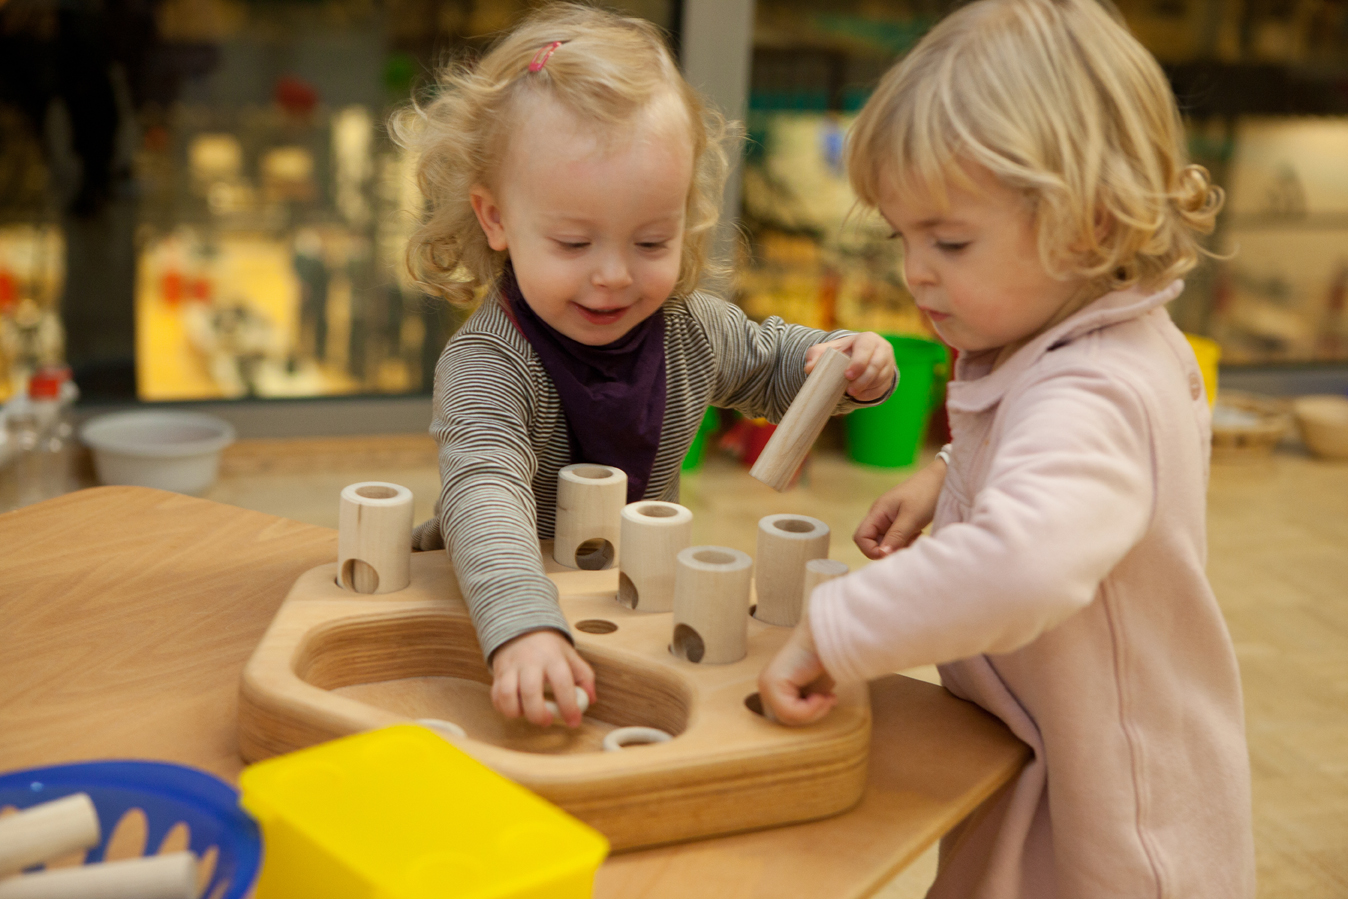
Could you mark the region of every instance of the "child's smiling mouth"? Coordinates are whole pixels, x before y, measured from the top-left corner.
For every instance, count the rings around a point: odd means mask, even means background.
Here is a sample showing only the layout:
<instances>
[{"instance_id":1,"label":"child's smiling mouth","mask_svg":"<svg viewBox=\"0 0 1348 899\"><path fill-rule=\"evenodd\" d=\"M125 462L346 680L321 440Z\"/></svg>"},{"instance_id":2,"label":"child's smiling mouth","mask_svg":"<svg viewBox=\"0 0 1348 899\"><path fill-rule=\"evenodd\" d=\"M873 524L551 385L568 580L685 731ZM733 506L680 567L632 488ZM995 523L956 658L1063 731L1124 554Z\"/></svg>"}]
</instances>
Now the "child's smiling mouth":
<instances>
[{"instance_id":1,"label":"child's smiling mouth","mask_svg":"<svg viewBox=\"0 0 1348 899\"><path fill-rule=\"evenodd\" d=\"M600 309L594 309L575 303L575 307L586 321L594 325L608 325L617 322L627 312L629 307L615 307Z\"/></svg>"}]
</instances>

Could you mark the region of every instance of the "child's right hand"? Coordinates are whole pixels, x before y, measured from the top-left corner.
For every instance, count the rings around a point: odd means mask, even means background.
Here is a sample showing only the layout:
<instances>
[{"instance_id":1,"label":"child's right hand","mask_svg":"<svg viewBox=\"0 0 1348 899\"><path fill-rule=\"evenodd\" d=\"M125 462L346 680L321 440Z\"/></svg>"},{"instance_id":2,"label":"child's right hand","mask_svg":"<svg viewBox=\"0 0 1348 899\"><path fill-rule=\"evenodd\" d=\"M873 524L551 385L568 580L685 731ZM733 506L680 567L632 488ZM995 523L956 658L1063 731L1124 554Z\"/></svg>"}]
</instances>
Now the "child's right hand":
<instances>
[{"instance_id":1,"label":"child's right hand","mask_svg":"<svg viewBox=\"0 0 1348 899\"><path fill-rule=\"evenodd\" d=\"M924 469L885 493L875 501L854 534L854 541L863 554L873 560L881 559L911 544L934 517L936 505L946 474L946 463L939 458Z\"/></svg>"},{"instance_id":2,"label":"child's right hand","mask_svg":"<svg viewBox=\"0 0 1348 899\"><path fill-rule=\"evenodd\" d=\"M596 699L594 672L569 642L556 630L546 629L523 634L501 645L492 656L493 682L490 695L494 706L506 718L524 717L533 724L544 728L552 723L554 717L545 705L544 687L546 683L566 725L573 728L581 723L582 713L576 701L575 686L583 687L593 705Z\"/></svg>"}]
</instances>

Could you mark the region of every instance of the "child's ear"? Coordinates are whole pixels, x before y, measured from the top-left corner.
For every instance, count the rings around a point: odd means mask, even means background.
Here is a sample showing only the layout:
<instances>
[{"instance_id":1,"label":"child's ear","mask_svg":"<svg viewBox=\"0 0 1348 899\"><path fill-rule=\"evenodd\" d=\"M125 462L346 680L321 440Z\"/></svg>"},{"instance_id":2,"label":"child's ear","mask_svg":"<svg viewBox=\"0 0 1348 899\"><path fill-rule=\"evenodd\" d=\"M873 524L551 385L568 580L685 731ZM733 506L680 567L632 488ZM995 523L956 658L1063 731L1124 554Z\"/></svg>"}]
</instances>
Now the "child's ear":
<instances>
[{"instance_id":1,"label":"child's ear","mask_svg":"<svg viewBox=\"0 0 1348 899\"><path fill-rule=\"evenodd\" d=\"M504 251L508 249L506 237L502 222L501 208L493 194L487 187L476 185L470 189L470 202L481 227L486 235L490 247L497 251Z\"/></svg>"}]
</instances>

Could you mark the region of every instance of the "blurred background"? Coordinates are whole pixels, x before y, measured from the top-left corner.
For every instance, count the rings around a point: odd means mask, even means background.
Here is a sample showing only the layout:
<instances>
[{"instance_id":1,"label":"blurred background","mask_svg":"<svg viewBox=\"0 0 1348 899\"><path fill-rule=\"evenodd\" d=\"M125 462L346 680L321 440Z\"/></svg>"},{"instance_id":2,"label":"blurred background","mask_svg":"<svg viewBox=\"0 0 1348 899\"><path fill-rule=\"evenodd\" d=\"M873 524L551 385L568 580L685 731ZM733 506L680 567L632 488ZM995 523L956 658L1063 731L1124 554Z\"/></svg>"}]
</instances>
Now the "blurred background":
<instances>
[{"instance_id":1,"label":"blurred background","mask_svg":"<svg viewBox=\"0 0 1348 899\"><path fill-rule=\"evenodd\" d=\"M527 9L513 0L0 0L0 400L25 390L30 373L44 362L68 362L86 404L422 396L429 391L434 360L461 316L408 283L401 266L403 245L420 200L410 174L415 162L389 141L385 120L447 57L476 53ZM1164 64L1184 108L1192 151L1230 195L1211 247L1232 257L1197 271L1172 312L1184 330L1216 340L1227 370L1348 372L1348 4L1343 0L1124 0L1122 10L1134 31ZM848 215L854 202L842 170L843 134L881 73L953 5L945 0L733 0L635 0L615 6L665 27L694 81L748 126L740 182L729 191L723 249L737 261L734 283L719 285L756 318L776 314L801 323L923 335L927 330L899 276L897 249L872 219Z\"/></svg>"}]
</instances>

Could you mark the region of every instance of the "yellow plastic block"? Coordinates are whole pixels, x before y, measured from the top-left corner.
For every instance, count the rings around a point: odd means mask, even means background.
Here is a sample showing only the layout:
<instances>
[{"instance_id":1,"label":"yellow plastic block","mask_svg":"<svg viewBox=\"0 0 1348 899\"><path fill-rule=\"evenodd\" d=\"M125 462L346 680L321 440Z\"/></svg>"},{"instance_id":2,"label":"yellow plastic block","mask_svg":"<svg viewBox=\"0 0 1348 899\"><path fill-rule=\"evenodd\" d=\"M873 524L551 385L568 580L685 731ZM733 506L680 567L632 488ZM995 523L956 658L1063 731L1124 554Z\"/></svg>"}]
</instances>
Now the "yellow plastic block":
<instances>
[{"instance_id":1,"label":"yellow plastic block","mask_svg":"<svg viewBox=\"0 0 1348 899\"><path fill-rule=\"evenodd\" d=\"M1192 334L1184 333L1194 352L1203 378L1208 401L1210 406L1214 405L1218 382L1218 366L1221 354L1220 345L1208 338Z\"/></svg>"},{"instance_id":2,"label":"yellow plastic block","mask_svg":"<svg viewBox=\"0 0 1348 899\"><path fill-rule=\"evenodd\" d=\"M488 769L429 730L415 725L400 725L336 740L252 765L241 774L242 805L258 820L264 839L263 868L256 889L256 899L572 899L591 897L595 873L609 850L604 836L527 790Z\"/></svg>"}]
</instances>

